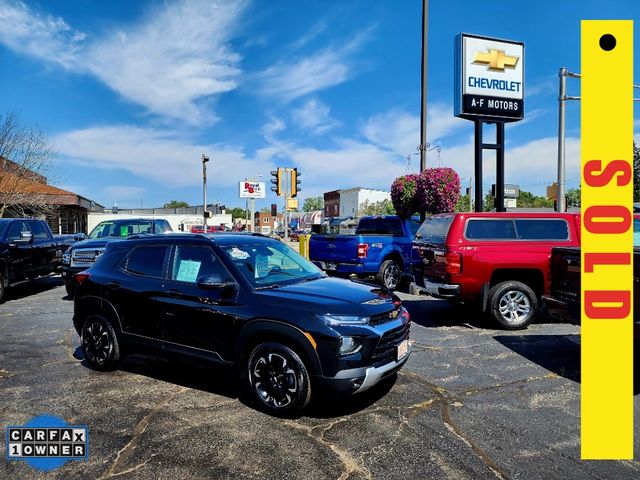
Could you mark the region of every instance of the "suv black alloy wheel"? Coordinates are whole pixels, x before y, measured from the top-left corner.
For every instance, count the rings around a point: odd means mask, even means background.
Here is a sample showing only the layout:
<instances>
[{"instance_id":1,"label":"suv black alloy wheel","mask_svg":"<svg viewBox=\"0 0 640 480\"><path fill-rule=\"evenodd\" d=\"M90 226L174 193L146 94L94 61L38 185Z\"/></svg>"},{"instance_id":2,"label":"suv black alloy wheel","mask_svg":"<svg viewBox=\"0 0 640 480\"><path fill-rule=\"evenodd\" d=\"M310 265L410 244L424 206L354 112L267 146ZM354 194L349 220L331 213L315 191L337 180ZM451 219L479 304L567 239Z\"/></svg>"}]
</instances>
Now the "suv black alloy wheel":
<instances>
[{"instance_id":1,"label":"suv black alloy wheel","mask_svg":"<svg viewBox=\"0 0 640 480\"><path fill-rule=\"evenodd\" d=\"M264 343L257 346L251 354L247 363L249 386L253 397L257 399L262 407L272 413L283 413L292 412L302 409L309 403L311 396L310 378L304 363L296 353L287 346L277 343Z\"/></svg>"},{"instance_id":2,"label":"suv black alloy wheel","mask_svg":"<svg viewBox=\"0 0 640 480\"><path fill-rule=\"evenodd\" d=\"M119 344L114 330L109 321L100 315L93 315L86 319L81 332L81 339L84 356L88 363L94 368L101 370L107 369L112 367L118 362L120 355Z\"/></svg>"}]
</instances>

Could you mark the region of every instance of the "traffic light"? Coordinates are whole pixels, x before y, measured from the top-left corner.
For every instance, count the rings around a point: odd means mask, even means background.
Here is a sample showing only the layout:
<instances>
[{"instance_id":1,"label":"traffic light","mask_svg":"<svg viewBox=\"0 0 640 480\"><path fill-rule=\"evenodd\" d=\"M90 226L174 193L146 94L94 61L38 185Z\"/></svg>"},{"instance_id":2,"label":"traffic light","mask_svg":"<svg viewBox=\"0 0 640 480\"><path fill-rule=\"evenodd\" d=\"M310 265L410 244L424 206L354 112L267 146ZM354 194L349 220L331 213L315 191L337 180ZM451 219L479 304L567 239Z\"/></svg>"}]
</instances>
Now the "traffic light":
<instances>
[{"instance_id":1,"label":"traffic light","mask_svg":"<svg viewBox=\"0 0 640 480\"><path fill-rule=\"evenodd\" d=\"M277 196L281 196L284 192L284 188L285 172L284 168L278 167L278 169L270 172L273 177L275 177L271 179L272 186L271 187L271 191L275 192Z\"/></svg>"},{"instance_id":2,"label":"traffic light","mask_svg":"<svg viewBox=\"0 0 640 480\"><path fill-rule=\"evenodd\" d=\"M272 217L276 217L277 215L277 204L271 204L271 215Z\"/></svg>"},{"instance_id":3,"label":"traffic light","mask_svg":"<svg viewBox=\"0 0 640 480\"><path fill-rule=\"evenodd\" d=\"M301 184L301 180L298 180L302 173L298 172L297 168L294 168L291 172L291 198L295 198L300 190L299 186Z\"/></svg>"}]
</instances>

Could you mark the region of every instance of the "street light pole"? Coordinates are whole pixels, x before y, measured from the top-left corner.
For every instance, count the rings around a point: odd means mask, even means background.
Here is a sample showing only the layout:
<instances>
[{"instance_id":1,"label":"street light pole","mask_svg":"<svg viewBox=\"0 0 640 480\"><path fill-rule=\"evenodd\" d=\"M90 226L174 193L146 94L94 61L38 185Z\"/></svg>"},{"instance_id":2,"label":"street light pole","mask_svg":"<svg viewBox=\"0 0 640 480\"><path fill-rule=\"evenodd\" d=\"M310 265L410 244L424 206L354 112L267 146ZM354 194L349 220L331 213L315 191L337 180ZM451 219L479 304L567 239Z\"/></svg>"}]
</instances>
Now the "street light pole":
<instances>
[{"instance_id":1,"label":"street light pole","mask_svg":"<svg viewBox=\"0 0 640 480\"><path fill-rule=\"evenodd\" d=\"M420 172L426 171L427 141L427 101L428 57L428 0L422 0L422 45L421 68L421 126L420 149ZM419 215L422 222L425 218L425 212L421 210Z\"/></svg>"},{"instance_id":2,"label":"street light pole","mask_svg":"<svg viewBox=\"0 0 640 480\"><path fill-rule=\"evenodd\" d=\"M204 233L207 233L207 192L206 183L207 179L206 174L206 163L209 162L209 157L202 153L201 157L203 169L203 217Z\"/></svg>"}]
</instances>

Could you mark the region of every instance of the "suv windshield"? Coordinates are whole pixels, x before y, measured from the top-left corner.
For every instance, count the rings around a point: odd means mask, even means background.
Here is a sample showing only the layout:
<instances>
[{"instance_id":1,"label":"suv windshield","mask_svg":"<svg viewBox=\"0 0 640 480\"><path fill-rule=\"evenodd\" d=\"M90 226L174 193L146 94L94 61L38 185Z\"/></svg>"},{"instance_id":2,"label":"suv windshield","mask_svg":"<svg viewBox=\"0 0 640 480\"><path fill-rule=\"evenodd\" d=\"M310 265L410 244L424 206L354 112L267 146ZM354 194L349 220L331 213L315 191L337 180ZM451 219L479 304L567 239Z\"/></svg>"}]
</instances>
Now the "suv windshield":
<instances>
[{"instance_id":1,"label":"suv windshield","mask_svg":"<svg viewBox=\"0 0 640 480\"><path fill-rule=\"evenodd\" d=\"M148 233L153 233L153 220L118 220L116 221L104 221L97 225L91 232L88 237L89 239L106 238L121 238L128 237L135 234Z\"/></svg>"},{"instance_id":2,"label":"suv windshield","mask_svg":"<svg viewBox=\"0 0 640 480\"><path fill-rule=\"evenodd\" d=\"M262 243L227 245L221 246L226 255L231 259L241 272L244 277L257 289L281 286L324 277L321 270L294 251L280 242Z\"/></svg>"}]
</instances>

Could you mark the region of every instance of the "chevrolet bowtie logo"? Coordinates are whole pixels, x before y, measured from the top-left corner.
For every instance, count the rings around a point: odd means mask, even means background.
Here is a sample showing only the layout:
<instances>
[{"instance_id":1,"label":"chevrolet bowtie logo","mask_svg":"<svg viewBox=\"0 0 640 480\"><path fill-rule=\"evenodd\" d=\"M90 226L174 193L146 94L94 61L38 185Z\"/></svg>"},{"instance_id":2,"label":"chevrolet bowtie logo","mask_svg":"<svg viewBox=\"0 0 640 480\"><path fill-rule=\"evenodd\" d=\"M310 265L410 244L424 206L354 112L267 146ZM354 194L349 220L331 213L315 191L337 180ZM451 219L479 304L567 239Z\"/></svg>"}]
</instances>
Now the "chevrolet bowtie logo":
<instances>
[{"instance_id":1,"label":"chevrolet bowtie logo","mask_svg":"<svg viewBox=\"0 0 640 480\"><path fill-rule=\"evenodd\" d=\"M487 65L489 70L499 71L503 71L507 68L515 68L519 58L515 56L507 56L503 50L489 49L488 53L486 52L476 52L473 62L474 64Z\"/></svg>"}]
</instances>

